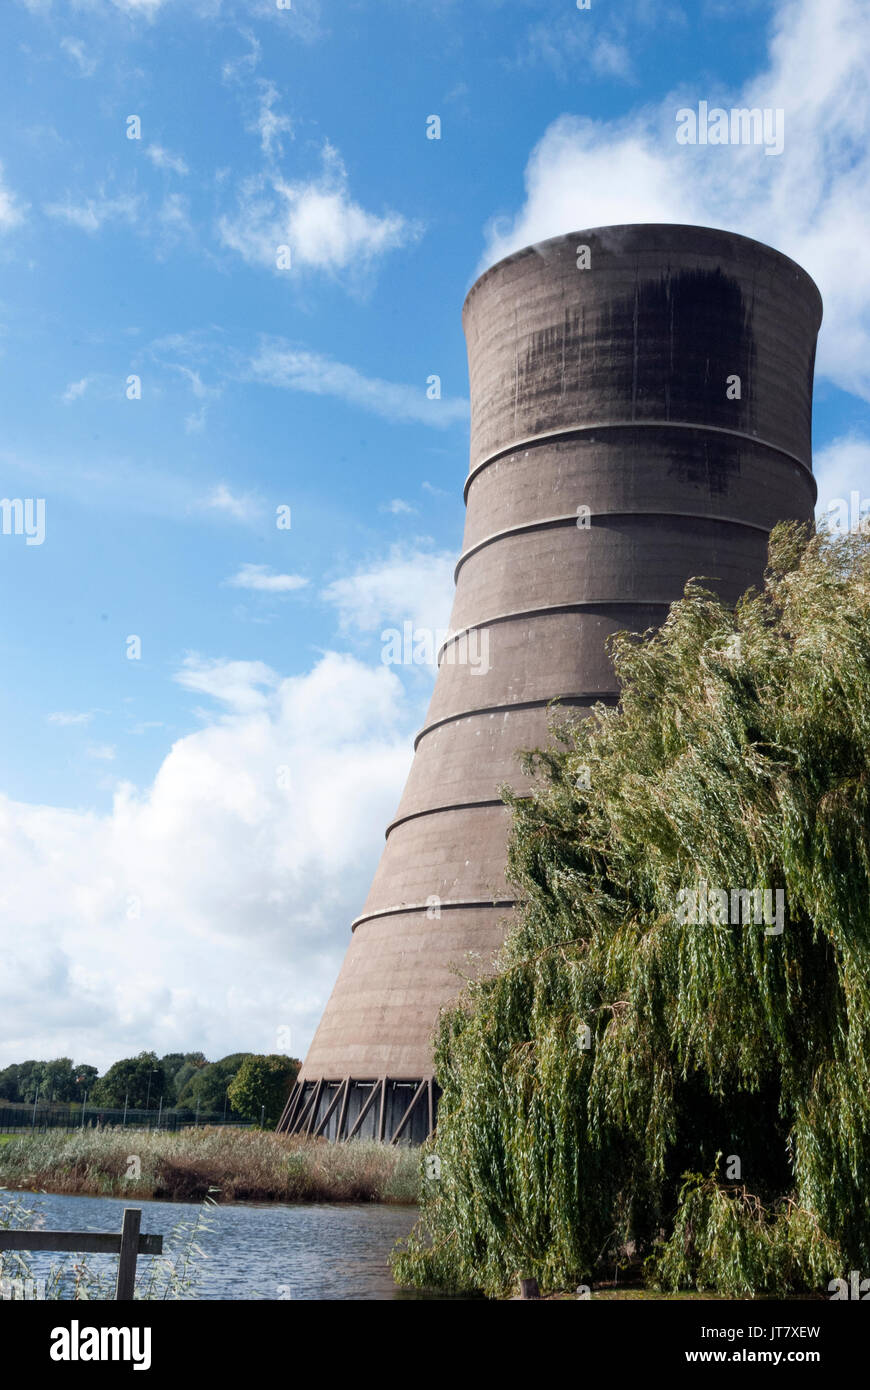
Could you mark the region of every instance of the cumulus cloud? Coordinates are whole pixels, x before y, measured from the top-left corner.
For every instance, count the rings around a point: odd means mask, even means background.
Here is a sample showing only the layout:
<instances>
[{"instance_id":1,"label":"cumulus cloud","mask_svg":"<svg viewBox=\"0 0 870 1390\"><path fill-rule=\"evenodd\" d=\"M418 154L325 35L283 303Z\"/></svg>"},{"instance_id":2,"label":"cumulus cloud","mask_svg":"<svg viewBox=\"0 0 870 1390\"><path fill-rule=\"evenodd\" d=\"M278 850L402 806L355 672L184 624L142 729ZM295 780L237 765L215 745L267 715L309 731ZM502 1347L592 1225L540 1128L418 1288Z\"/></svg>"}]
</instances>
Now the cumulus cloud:
<instances>
[{"instance_id":1,"label":"cumulus cloud","mask_svg":"<svg viewBox=\"0 0 870 1390\"><path fill-rule=\"evenodd\" d=\"M72 1055L104 1066L129 1050L202 1047L212 1056L243 1048L274 1052L278 1028L290 1027L293 1051L303 1055L346 948L350 921L360 909L410 762L410 735L420 710L408 711L400 680L383 665L372 669L349 657L328 652L307 675L284 678L261 663L188 659L178 677L186 688L219 702L205 728L177 740L147 790L119 784L111 811L104 815L25 805L0 796L0 915L4 968L0 978L2 1062L29 1056Z\"/></svg>"},{"instance_id":2,"label":"cumulus cloud","mask_svg":"<svg viewBox=\"0 0 870 1390\"><path fill-rule=\"evenodd\" d=\"M831 504L841 501L850 502L852 493L857 490L865 512L870 502L870 439L857 434L851 434L834 440L814 456L814 471L818 484L818 499L816 514L821 518L828 514Z\"/></svg>"},{"instance_id":3,"label":"cumulus cloud","mask_svg":"<svg viewBox=\"0 0 870 1390\"><path fill-rule=\"evenodd\" d=\"M469 408L465 399L428 399L425 387L417 388L365 376L356 369L320 354L292 347L281 339L264 339L259 352L250 362L249 371L253 379L282 388L335 397L395 422L411 422L443 428L467 419Z\"/></svg>"},{"instance_id":4,"label":"cumulus cloud","mask_svg":"<svg viewBox=\"0 0 870 1390\"><path fill-rule=\"evenodd\" d=\"M326 272L365 271L385 254L418 238L421 228L397 213L375 214L366 210L350 196L346 171L338 152L327 142L323 152L323 168L319 177L291 184L278 176L262 176L246 181L242 186L237 214L219 219L219 234L224 245L237 252L250 264L278 270L278 247L287 246L290 250L292 267Z\"/></svg>"},{"instance_id":5,"label":"cumulus cloud","mask_svg":"<svg viewBox=\"0 0 870 1390\"><path fill-rule=\"evenodd\" d=\"M385 624L399 626L410 620L416 628L436 632L446 629L453 597L455 557L452 552L432 552L419 547L396 545L386 558L362 567L352 575L334 581L325 588L322 597L336 608L342 632L378 633Z\"/></svg>"},{"instance_id":6,"label":"cumulus cloud","mask_svg":"<svg viewBox=\"0 0 870 1390\"><path fill-rule=\"evenodd\" d=\"M273 573L268 566L249 563L242 565L236 574L225 582L232 587L273 594L277 594L295 591L308 585L308 579L298 575Z\"/></svg>"},{"instance_id":7,"label":"cumulus cloud","mask_svg":"<svg viewBox=\"0 0 870 1390\"><path fill-rule=\"evenodd\" d=\"M525 203L514 219L491 224L481 269L522 246L569 231L613 223L658 221L722 226L757 238L793 257L818 281L825 303L826 327L820 343L819 370L845 389L870 399L870 260L865 252L870 206L870 12L863 0L834 0L822 7L813 0L783 0L775 14L769 51L760 71L735 92L701 83L672 93L664 102L613 122L563 115L548 128L527 163ZM760 145L693 146L676 143L676 111L682 107L696 108L701 99L722 107L781 108L785 113L785 145L782 154L768 157Z\"/></svg>"},{"instance_id":8,"label":"cumulus cloud","mask_svg":"<svg viewBox=\"0 0 870 1390\"><path fill-rule=\"evenodd\" d=\"M194 653L187 656L181 669L173 678L188 690L205 694L238 712L249 712L266 707L268 691L276 685L277 677L269 667L258 661L231 661L223 659L205 659Z\"/></svg>"}]
</instances>

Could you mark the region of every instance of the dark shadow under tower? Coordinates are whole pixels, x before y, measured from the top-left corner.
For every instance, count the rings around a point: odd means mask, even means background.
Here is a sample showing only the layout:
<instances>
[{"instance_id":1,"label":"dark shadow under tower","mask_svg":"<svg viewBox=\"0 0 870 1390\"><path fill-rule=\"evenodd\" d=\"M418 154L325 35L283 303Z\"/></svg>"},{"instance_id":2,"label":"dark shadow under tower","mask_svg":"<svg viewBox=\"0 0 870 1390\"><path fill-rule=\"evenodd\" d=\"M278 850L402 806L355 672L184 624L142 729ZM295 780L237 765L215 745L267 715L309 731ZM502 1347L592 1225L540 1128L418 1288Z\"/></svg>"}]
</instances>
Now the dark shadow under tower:
<instances>
[{"instance_id":1,"label":"dark shadow under tower","mask_svg":"<svg viewBox=\"0 0 870 1390\"><path fill-rule=\"evenodd\" d=\"M522 782L514 752L547 742L548 704L555 699L580 712L618 695L604 640L616 630L658 626L690 577L701 576L729 602L763 579L769 530L779 519L810 519L817 493L811 470L812 380L822 301L813 282L795 263L765 245L735 234L681 225L627 225L578 232L526 248L487 270L470 290L464 309L472 403L470 471L465 489L467 516L449 637L409 778L339 976L279 1128L340 1138L359 1136L420 1141L433 1125L437 1098L430 1043L440 1012L461 986L454 969L486 968L503 939L513 905L504 875L509 820L497 787Z\"/></svg>"}]
</instances>

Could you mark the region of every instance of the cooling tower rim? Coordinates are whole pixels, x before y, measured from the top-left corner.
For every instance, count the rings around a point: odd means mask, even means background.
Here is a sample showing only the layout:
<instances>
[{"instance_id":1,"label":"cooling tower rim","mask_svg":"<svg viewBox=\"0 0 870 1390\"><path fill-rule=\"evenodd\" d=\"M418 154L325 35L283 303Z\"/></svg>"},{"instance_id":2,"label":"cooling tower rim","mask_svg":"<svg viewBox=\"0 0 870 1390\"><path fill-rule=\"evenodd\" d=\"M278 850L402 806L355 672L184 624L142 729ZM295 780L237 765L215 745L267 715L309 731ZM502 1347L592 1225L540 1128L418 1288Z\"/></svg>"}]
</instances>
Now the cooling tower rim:
<instances>
[{"instance_id":1,"label":"cooling tower rim","mask_svg":"<svg viewBox=\"0 0 870 1390\"><path fill-rule=\"evenodd\" d=\"M597 442L594 436L648 428L725 436L740 443L767 450L782 456L803 470L817 491L817 481L812 469L812 464L793 452L755 434L700 422L650 419L602 421L574 425L518 438L502 445L482 457L470 467L463 489L463 496L466 506L471 485L480 474L491 465L512 454L538 447L545 447L590 437L591 444Z\"/></svg>"},{"instance_id":2,"label":"cooling tower rim","mask_svg":"<svg viewBox=\"0 0 870 1390\"><path fill-rule=\"evenodd\" d=\"M438 910L485 911L507 909L511 909L517 906L520 900L515 898L494 898L457 900L443 899L438 902ZM432 910L434 904L423 902L398 904L361 914L351 923L351 932L354 933L360 925L373 920L388 917L426 913Z\"/></svg>"},{"instance_id":3,"label":"cooling tower rim","mask_svg":"<svg viewBox=\"0 0 870 1390\"><path fill-rule=\"evenodd\" d=\"M732 241L743 243L773 262L791 266L816 304L817 312L815 331L819 330L823 316L823 299L817 284L809 274L797 261L763 241L726 228L689 223L659 223L637 222L633 223L609 224L572 230L528 245L501 258L481 273L468 290L462 308L463 324L473 295L493 276L511 264L529 256L542 254L546 248L556 248L560 243L590 236L600 237L610 233L615 239L619 234L632 239L632 250L646 249L677 252L682 249L676 236L672 246L652 244L647 249L637 243L641 233L660 234L666 232L686 234L696 233L706 237L724 237Z\"/></svg>"}]
</instances>

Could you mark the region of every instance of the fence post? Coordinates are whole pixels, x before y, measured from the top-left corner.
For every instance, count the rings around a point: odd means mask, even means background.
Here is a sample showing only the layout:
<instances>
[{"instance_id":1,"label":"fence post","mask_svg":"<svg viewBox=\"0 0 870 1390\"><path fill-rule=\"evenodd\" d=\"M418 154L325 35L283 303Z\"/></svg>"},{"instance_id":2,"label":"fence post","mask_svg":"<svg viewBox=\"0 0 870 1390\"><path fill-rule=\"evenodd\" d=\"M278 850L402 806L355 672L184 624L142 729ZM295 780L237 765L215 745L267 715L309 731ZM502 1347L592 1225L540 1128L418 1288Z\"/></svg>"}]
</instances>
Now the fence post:
<instances>
[{"instance_id":1,"label":"fence post","mask_svg":"<svg viewBox=\"0 0 870 1390\"><path fill-rule=\"evenodd\" d=\"M118 1273L116 1289L116 1301L133 1301L135 1278L141 1219L141 1209L125 1209L123 1215Z\"/></svg>"}]
</instances>

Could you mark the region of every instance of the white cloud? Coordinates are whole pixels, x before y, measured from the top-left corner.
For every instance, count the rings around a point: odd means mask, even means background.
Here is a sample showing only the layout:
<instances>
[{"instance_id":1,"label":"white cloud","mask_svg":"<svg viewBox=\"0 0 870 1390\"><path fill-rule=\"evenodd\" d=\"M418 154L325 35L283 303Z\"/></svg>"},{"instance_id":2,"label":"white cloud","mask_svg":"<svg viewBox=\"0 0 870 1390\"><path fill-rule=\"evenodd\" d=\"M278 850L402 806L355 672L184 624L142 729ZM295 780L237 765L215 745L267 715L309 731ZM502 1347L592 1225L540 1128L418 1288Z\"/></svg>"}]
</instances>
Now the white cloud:
<instances>
[{"instance_id":1,"label":"white cloud","mask_svg":"<svg viewBox=\"0 0 870 1390\"><path fill-rule=\"evenodd\" d=\"M134 224L140 216L141 198L130 194L108 197L102 192L97 196L76 202L68 194L65 200L45 205L45 211L49 216L62 220L84 231L91 233L98 231L105 222L118 220Z\"/></svg>"},{"instance_id":2,"label":"white cloud","mask_svg":"<svg viewBox=\"0 0 870 1390\"><path fill-rule=\"evenodd\" d=\"M63 37L60 42L60 46L73 60L82 76L89 77L93 75L98 65L97 60L89 54L83 41L70 37Z\"/></svg>"},{"instance_id":3,"label":"white cloud","mask_svg":"<svg viewBox=\"0 0 870 1390\"><path fill-rule=\"evenodd\" d=\"M87 390L90 383L90 378L85 377L77 381L69 383L62 395L62 401L65 403L70 403L82 397Z\"/></svg>"},{"instance_id":4,"label":"white cloud","mask_svg":"<svg viewBox=\"0 0 870 1390\"><path fill-rule=\"evenodd\" d=\"M22 222L26 208L4 183L3 176L3 167L0 163L0 231L11 229Z\"/></svg>"},{"instance_id":5,"label":"white cloud","mask_svg":"<svg viewBox=\"0 0 870 1390\"><path fill-rule=\"evenodd\" d=\"M399 498L393 498L383 509L394 515L412 514L416 512L416 508L412 506L403 499Z\"/></svg>"},{"instance_id":6,"label":"white cloud","mask_svg":"<svg viewBox=\"0 0 870 1390\"><path fill-rule=\"evenodd\" d=\"M258 79L259 95L259 108L256 120L251 128L259 133L262 152L269 157L283 155L283 145L280 138L282 134L293 134L293 122L289 117L281 115L274 109L279 99L278 90L273 83L265 79Z\"/></svg>"},{"instance_id":7,"label":"white cloud","mask_svg":"<svg viewBox=\"0 0 870 1390\"><path fill-rule=\"evenodd\" d=\"M230 661L223 659L204 659L194 652L185 658L182 668L173 678L186 689L208 695L241 714L266 707L268 691L275 687L278 679L273 671L261 661Z\"/></svg>"},{"instance_id":8,"label":"white cloud","mask_svg":"<svg viewBox=\"0 0 870 1390\"><path fill-rule=\"evenodd\" d=\"M159 144L147 145L144 152L147 157L157 168L166 169L185 177L189 172L188 165L182 156L174 155Z\"/></svg>"},{"instance_id":9,"label":"white cloud","mask_svg":"<svg viewBox=\"0 0 870 1390\"><path fill-rule=\"evenodd\" d=\"M190 240L195 236L194 229L190 216L189 201L186 196L179 193L170 193L165 196L156 212L152 225L155 236L158 256L162 258L183 239Z\"/></svg>"},{"instance_id":10,"label":"white cloud","mask_svg":"<svg viewBox=\"0 0 870 1390\"><path fill-rule=\"evenodd\" d=\"M221 395L220 388L210 387L203 383L198 371L183 364L173 362L172 367L186 378L195 397L204 400Z\"/></svg>"},{"instance_id":11,"label":"white cloud","mask_svg":"<svg viewBox=\"0 0 870 1390\"><path fill-rule=\"evenodd\" d=\"M307 578L297 575L273 573L267 565L246 563L242 565L238 572L225 582L228 586L259 592L274 594L291 592L307 586L309 582Z\"/></svg>"},{"instance_id":12,"label":"white cloud","mask_svg":"<svg viewBox=\"0 0 870 1390\"><path fill-rule=\"evenodd\" d=\"M90 746L87 750L88 756L94 759L102 761L114 761L116 756L116 749L114 745L104 744Z\"/></svg>"},{"instance_id":13,"label":"white cloud","mask_svg":"<svg viewBox=\"0 0 870 1390\"><path fill-rule=\"evenodd\" d=\"M274 1052L278 1027L290 1027L293 1052L303 1056L347 945L350 922L360 909L410 762L410 735L421 710L408 710L401 683L393 672L330 653L307 675L285 679L258 663L202 663L185 667L188 686L221 697L229 711L174 744L148 790L119 785L110 814L102 815L22 804L0 797L0 940L4 964L0 980L0 1065L29 1056L67 1055L102 1066L147 1046L162 1051L202 1047L212 1057L243 1048Z\"/></svg>"},{"instance_id":14,"label":"white cloud","mask_svg":"<svg viewBox=\"0 0 870 1390\"><path fill-rule=\"evenodd\" d=\"M518 66L524 66L531 63L543 63L552 68L561 79L587 68L596 76L617 78L627 81L632 79L632 65L628 47L615 37L599 34L583 15L574 10L565 12L554 22L542 22L532 25L525 34Z\"/></svg>"},{"instance_id":15,"label":"white cloud","mask_svg":"<svg viewBox=\"0 0 870 1390\"><path fill-rule=\"evenodd\" d=\"M242 34L249 44L249 51L237 59L225 61L222 68L222 76L225 81L236 81L244 75L252 72L258 65L261 54L261 46L259 41L250 30L242 30Z\"/></svg>"},{"instance_id":16,"label":"white cloud","mask_svg":"<svg viewBox=\"0 0 870 1390\"><path fill-rule=\"evenodd\" d=\"M47 717L47 721L52 724L60 726L69 726L86 724L90 722L93 716L91 712L52 712Z\"/></svg>"},{"instance_id":17,"label":"white cloud","mask_svg":"<svg viewBox=\"0 0 870 1390\"><path fill-rule=\"evenodd\" d=\"M270 268L286 276L293 270L277 270L278 246L289 246L293 269L302 267L327 272L350 271L361 273L386 253L409 243L418 238L422 229L394 212L380 216L364 210L349 194L346 170L336 150L327 143L323 152L323 171L319 178L290 184L279 177L249 179L241 189L238 215L219 219L219 234L224 245L237 252L250 264Z\"/></svg>"},{"instance_id":18,"label":"white cloud","mask_svg":"<svg viewBox=\"0 0 870 1390\"><path fill-rule=\"evenodd\" d=\"M262 510L260 502L250 494L235 494L223 483L219 483L201 504L204 509L219 512L236 520L247 523L254 522L260 517Z\"/></svg>"},{"instance_id":19,"label":"white cloud","mask_svg":"<svg viewBox=\"0 0 870 1390\"><path fill-rule=\"evenodd\" d=\"M468 418L468 406L466 400L445 398L429 400L424 385L418 388L367 377L352 367L316 353L292 348L280 339L266 339L250 365L250 371L254 378L268 384L288 389L335 397L395 422L411 422L444 428Z\"/></svg>"},{"instance_id":20,"label":"white cloud","mask_svg":"<svg viewBox=\"0 0 870 1390\"><path fill-rule=\"evenodd\" d=\"M702 81L670 95L665 101L618 122L563 116L549 127L527 163L525 204L512 222L492 225L481 270L515 249L565 232L614 223L655 221L723 226L770 243L802 264L819 284L825 303L825 327L820 341L819 370L845 389L870 399L870 260L866 253L870 205L870 9L863 0L832 0L822 7L813 0L783 0L776 13L766 65L738 91L729 92ZM683 146L676 144L676 110L685 106L696 108L701 99L714 105L782 108L785 112L785 146L782 155L767 156L760 146Z\"/></svg>"},{"instance_id":21,"label":"white cloud","mask_svg":"<svg viewBox=\"0 0 870 1390\"><path fill-rule=\"evenodd\" d=\"M436 632L447 628L454 590L453 574L456 556L451 552L435 552L407 546L394 546L387 557L329 584L321 596L337 610L342 631L379 632L385 625L398 626L410 620L416 628Z\"/></svg>"},{"instance_id":22,"label":"white cloud","mask_svg":"<svg viewBox=\"0 0 870 1390\"><path fill-rule=\"evenodd\" d=\"M117 10L137 16L142 15L148 18L153 18L168 0L110 0Z\"/></svg>"},{"instance_id":23,"label":"white cloud","mask_svg":"<svg viewBox=\"0 0 870 1390\"><path fill-rule=\"evenodd\" d=\"M822 517L826 515L831 504L842 500L849 504L852 491L858 491L865 511L870 497L870 440L854 433L833 441L815 454L813 466L818 485L817 516Z\"/></svg>"}]
</instances>

